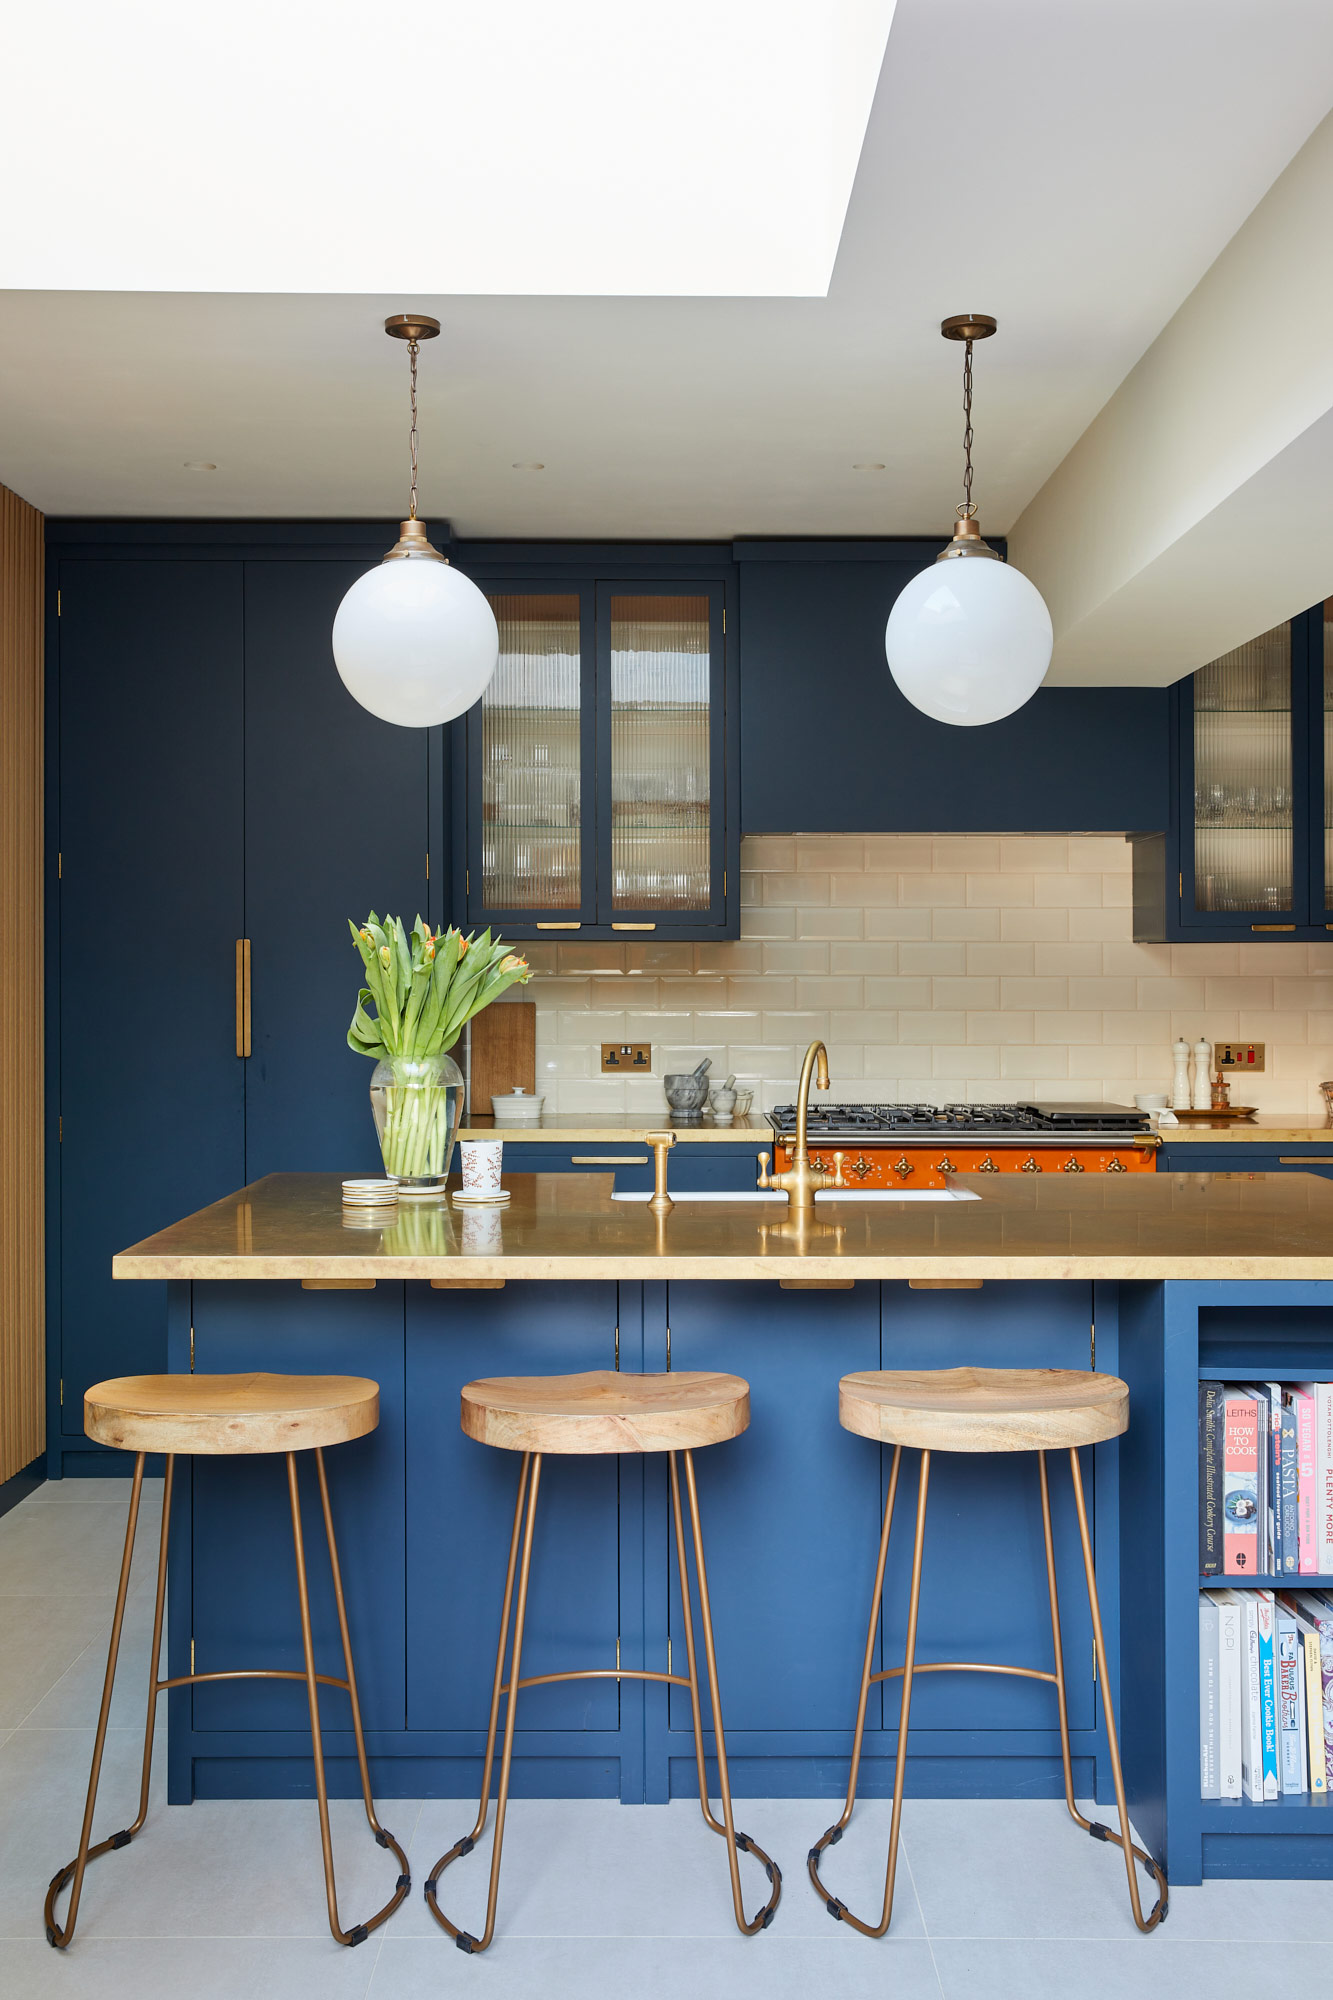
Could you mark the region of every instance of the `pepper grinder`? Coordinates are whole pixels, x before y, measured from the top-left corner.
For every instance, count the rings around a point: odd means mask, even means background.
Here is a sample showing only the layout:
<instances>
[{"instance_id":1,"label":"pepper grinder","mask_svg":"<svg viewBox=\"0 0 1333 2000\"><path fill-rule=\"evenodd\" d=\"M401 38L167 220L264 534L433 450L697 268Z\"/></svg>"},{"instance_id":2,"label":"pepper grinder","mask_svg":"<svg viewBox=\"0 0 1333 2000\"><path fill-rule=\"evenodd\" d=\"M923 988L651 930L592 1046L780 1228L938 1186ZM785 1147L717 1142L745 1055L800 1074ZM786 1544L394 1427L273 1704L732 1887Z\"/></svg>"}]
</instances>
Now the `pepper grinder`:
<instances>
[{"instance_id":1,"label":"pepper grinder","mask_svg":"<svg viewBox=\"0 0 1333 2000\"><path fill-rule=\"evenodd\" d=\"M1212 1108L1211 1078L1212 1074L1211 1045L1206 1038L1201 1037L1194 1047L1193 1110L1206 1111Z\"/></svg>"},{"instance_id":2,"label":"pepper grinder","mask_svg":"<svg viewBox=\"0 0 1333 2000\"><path fill-rule=\"evenodd\" d=\"M1172 1108L1176 1110L1191 1109L1190 1079L1189 1075L1190 1049L1188 1042L1181 1036L1176 1041L1173 1048L1174 1062L1174 1075L1172 1101Z\"/></svg>"}]
</instances>

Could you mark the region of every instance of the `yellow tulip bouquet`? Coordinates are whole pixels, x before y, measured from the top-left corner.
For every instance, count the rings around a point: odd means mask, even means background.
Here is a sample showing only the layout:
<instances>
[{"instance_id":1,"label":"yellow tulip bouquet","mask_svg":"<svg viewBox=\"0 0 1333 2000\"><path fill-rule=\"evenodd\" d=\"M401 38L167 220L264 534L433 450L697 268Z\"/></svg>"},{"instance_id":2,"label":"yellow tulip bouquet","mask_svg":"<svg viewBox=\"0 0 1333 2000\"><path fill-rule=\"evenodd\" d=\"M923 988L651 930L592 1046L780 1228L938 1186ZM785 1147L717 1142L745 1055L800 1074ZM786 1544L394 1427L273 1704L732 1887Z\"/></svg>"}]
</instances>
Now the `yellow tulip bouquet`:
<instances>
[{"instance_id":1,"label":"yellow tulip bouquet","mask_svg":"<svg viewBox=\"0 0 1333 2000\"><path fill-rule=\"evenodd\" d=\"M532 977L527 962L487 930L479 937L451 928L433 933L419 915L409 934L398 917L379 918L373 910L363 924L348 923L367 974L347 1036L349 1047L377 1061L371 1082L372 1105L386 1173L408 1186L438 1183L447 1172L463 1103L463 1076L449 1054L467 1022L511 987Z\"/></svg>"}]
</instances>

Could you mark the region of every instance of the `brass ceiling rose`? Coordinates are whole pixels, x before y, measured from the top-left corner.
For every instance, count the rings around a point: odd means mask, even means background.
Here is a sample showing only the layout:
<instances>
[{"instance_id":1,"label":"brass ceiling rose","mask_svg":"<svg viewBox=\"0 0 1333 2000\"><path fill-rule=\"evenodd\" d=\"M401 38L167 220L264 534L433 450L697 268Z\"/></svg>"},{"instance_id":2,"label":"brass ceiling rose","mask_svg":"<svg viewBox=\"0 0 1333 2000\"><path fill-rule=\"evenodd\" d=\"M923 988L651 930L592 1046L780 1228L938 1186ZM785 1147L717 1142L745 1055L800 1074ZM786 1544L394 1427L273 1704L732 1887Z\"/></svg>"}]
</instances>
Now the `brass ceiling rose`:
<instances>
[{"instance_id":1,"label":"brass ceiling rose","mask_svg":"<svg viewBox=\"0 0 1333 2000\"><path fill-rule=\"evenodd\" d=\"M435 318L419 313L401 313L388 317L384 324L385 333L392 337L410 342L430 339L438 336L441 331L440 322Z\"/></svg>"},{"instance_id":2,"label":"brass ceiling rose","mask_svg":"<svg viewBox=\"0 0 1333 2000\"><path fill-rule=\"evenodd\" d=\"M997 330L997 320L992 316L974 313L952 316L942 321L940 330L944 338L960 342L970 342L987 338L995 334Z\"/></svg>"}]
</instances>

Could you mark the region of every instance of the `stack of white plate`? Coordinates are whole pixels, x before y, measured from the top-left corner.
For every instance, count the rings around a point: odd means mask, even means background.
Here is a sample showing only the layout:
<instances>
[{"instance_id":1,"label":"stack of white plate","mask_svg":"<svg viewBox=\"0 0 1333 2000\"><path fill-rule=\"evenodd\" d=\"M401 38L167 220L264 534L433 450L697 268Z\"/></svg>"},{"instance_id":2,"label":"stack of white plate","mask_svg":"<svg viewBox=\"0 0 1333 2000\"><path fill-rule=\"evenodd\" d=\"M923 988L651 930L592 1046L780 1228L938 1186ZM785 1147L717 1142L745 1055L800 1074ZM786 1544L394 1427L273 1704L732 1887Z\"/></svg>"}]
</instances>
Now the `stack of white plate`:
<instances>
[{"instance_id":1,"label":"stack of white plate","mask_svg":"<svg viewBox=\"0 0 1333 2000\"><path fill-rule=\"evenodd\" d=\"M459 1188L452 1193L452 1201L456 1206L469 1207L485 1207L490 1208L502 1206L510 1201L510 1190L502 1189L497 1192L476 1192Z\"/></svg>"},{"instance_id":2,"label":"stack of white plate","mask_svg":"<svg viewBox=\"0 0 1333 2000\"><path fill-rule=\"evenodd\" d=\"M395 1206L398 1199L398 1187L395 1181L385 1178L377 1179L366 1178L345 1180L342 1184L342 1198L344 1206L364 1208Z\"/></svg>"}]
</instances>

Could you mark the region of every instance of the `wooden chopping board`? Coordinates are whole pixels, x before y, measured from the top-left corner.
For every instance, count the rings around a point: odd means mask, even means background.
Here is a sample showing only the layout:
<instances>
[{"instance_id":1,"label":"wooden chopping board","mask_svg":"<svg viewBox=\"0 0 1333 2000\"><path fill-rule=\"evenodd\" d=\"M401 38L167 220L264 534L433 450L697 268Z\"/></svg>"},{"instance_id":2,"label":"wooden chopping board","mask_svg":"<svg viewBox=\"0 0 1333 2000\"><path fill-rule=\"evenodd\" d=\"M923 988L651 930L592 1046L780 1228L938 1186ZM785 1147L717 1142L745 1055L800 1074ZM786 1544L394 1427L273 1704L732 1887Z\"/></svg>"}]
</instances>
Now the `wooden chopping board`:
<instances>
[{"instance_id":1,"label":"wooden chopping board","mask_svg":"<svg viewBox=\"0 0 1333 2000\"><path fill-rule=\"evenodd\" d=\"M466 1115L470 1118L491 1116L491 1096L507 1093L519 1087L531 1093L535 1093L535 1003L528 1001L500 1001L483 1010L469 1025L470 1051Z\"/></svg>"}]
</instances>

